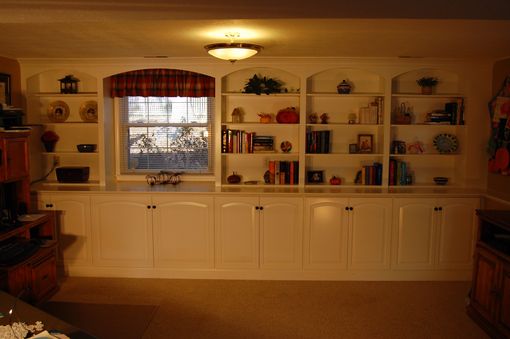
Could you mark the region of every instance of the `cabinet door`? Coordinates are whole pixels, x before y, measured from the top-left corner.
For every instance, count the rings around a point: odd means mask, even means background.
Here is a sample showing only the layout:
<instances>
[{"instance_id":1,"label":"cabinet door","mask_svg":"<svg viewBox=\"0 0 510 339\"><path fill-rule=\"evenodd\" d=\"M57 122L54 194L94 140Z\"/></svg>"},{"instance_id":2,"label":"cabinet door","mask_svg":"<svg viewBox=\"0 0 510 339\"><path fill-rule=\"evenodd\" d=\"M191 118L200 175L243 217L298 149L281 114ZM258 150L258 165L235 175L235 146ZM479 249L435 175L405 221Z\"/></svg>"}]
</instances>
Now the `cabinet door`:
<instances>
[{"instance_id":1,"label":"cabinet door","mask_svg":"<svg viewBox=\"0 0 510 339\"><path fill-rule=\"evenodd\" d=\"M349 213L350 222L349 241L349 267L355 269L387 269L390 265L390 247L392 202L391 198L362 198L358 199L350 199L349 206L353 208Z\"/></svg>"},{"instance_id":2,"label":"cabinet door","mask_svg":"<svg viewBox=\"0 0 510 339\"><path fill-rule=\"evenodd\" d=\"M304 244L304 268L313 269L345 269L347 265L347 255L348 213L345 209L349 200L345 199L307 198L305 201L305 221Z\"/></svg>"},{"instance_id":3,"label":"cabinet door","mask_svg":"<svg viewBox=\"0 0 510 339\"><path fill-rule=\"evenodd\" d=\"M506 262L502 262L501 267L500 291L499 292L500 301L498 318L497 322L499 326L508 338L510 335L510 264Z\"/></svg>"},{"instance_id":4,"label":"cabinet door","mask_svg":"<svg viewBox=\"0 0 510 339\"><path fill-rule=\"evenodd\" d=\"M29 175L28 148L28 142L27 138L8 138L4 139L4 152L3 159L5 162L4 169L5 167L5 180L9 180L21 178L25 177Z\"/></svg>"},{"instance_id":5,"label":"cabinet door","mask_svg":"<svg viewBox=\"0 0 510 339\"><path fill-rule=\"evenodd\" d=\"M156 207L153 211L154 251L155 266L159 267L180 268L212 268L214 255L213 249L214 233L214 216L213 209L214 203L212 197L170 197L152 196L152 204Z\"/></svg>"},{"instance_id":6,"label":"cabinet door","mask_svg":"<svg viewBox=\"0 0 510 339\"><path fill-rule=\"evenodd\" d=\"M221 268L258 268L259 264L259 212L255 207L260 205L258 197L217 197L215 200L215 223L216 267Z\"/></svg>"},{"instance_id":7,"label":"cabinet door","mask_svg":"<svg viewBox=\"0 0 510 339\"><path fill-rule=\"evenodd\" d=\"M91 264L92 260L91 230L90 215L90 198L88 195L64 194L51 194L51 209L56 210L56 220L59 245L59 259L66 265L74 265L72 264L84 265Z\"/></svg>"},{"instance_id":8,"label":"cabinet door","mask_svg":"<svg viewBox=\"0 0 510 339\"><path fill-rule=\"evenodd\" d=\"M495 304L494 292L496 291L497 277L497 258L492 254L481 248L477 248L474 257L474 266L472 287L470 300L472 307L487 319L493 319Z\"/></svg>"},{"instance_id":9,"label":"cabinet door","mask_svg":"<svg viewBox=\"0 0 510 339\"><path fill-rule=\"evenodd\" d=\"M435 223L437 212L433 210L436 205L435 199L409 198L394 199L393 214L393 237L394 241L393 248L393 267L400 269L430 269L434 267L435 244Z\"/></svg>"},{"instance_id":10,"label":"cabinet door","mask_svg":"<svg viewBox=\"0 0 510 339\"><path fill-rule=\"evenodd\" d=\"M99 266L136 267L153 267L153 243L150 195L105 194L91 197L92 211L93 263Z\"/></svg>"},{"instance_id":11,"label":"cabinet door","mask_svg":"<svg viewBox=\"0 0 510 339\"><path fill-rule=\"evenodd\" d=\"M437 263L439 268L450 269L471 269L475 238L475 233L477 222L475 211L479 206L479 199L473 198L448 198L448 199L438 199L438 205L442 209L439 213L438 232Z\"/></svg>"},{"instance_id":12,"label":"cabinet door","mask_svg":"<svg viewBox=\"0 0 510 339\"><path fill-rule=\"evenodd\" d=\"M260 204L263 208L260 212L260 268L291 269L296 269L302 267L302 250L303 200L300 198L285 198L268 197L260 199Z\"/></svg>"}]
</instances>

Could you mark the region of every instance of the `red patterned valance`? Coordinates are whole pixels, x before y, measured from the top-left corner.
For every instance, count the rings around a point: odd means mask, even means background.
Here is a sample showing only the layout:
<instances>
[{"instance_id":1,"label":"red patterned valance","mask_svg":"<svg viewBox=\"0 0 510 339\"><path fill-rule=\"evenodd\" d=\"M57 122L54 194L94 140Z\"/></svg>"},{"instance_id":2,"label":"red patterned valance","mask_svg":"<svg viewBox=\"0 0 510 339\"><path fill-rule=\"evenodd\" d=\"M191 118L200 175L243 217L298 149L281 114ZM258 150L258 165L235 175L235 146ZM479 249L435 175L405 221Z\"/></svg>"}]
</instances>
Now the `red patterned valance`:
<instances>
[{"instance_id":1,"label":"red patterned valance","mask_svg":"<svg viewBox=\"0 0 510 339\"><path fill-rule=\"evenodd\" d=\"M111 97L138 96L148 97L153 96L159 97L163 96L172 97L215 97L215 78L202 74L183 70L167 69L145 69L122 73L111 76Z\"/></svg>"}]
</instances>

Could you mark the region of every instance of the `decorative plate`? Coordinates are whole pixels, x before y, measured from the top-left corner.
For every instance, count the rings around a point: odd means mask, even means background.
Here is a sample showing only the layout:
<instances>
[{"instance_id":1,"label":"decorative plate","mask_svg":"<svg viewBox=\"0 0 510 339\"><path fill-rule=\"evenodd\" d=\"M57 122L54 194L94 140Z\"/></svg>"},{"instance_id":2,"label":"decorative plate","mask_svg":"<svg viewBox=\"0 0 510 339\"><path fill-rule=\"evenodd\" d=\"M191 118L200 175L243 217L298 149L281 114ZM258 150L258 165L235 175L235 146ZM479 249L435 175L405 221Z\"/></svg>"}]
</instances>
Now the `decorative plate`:
<instances>
[{"instance_id":1,"label":"decorative plate","mask_svg":"<svg viewBox=\"0 0 510 339\"><path fill-rule=\"evenodd\" d=\"M69 108L67 104L65 102L61 101L54 101L49 104L48 107L47 111L47 115L50 121L55 122L64 122L68 119L69 115Z\"/></svg>"},{"instance_id":2,"label":"decorative plate","mask_svg":"<svg viewBox=\"0 0 510 339\"><path fill-rule=\"evenodd\" d=\"M288 141L283 141L282 143L281 141L280 147L282 151L282 152L286 153L290 152L292 148L292 144Z\"/></svg>"},{"instance_id":3,"label":"decorative plate","mask_svg":"<svg viewBox=\"0 0 510 339\"><path fill-rule=\"evenodd\" d=\"M80 105L79 113L81 118L84 122L97 122L98 118L97 107L97 102L95 101L86 101Z\"/></svg>"},{"instance_id":4,"label":"decorative plate","mask_svg":"<svg viewBox=\"0 0 510 339\"><path fill-rule=\"evenodd\" d=\"M456 136L455 135L447 134L438 134L433 140L433 144L439 153L453 153L457 150L458 146L458 140Z\"/></svg>"}]
</instances>

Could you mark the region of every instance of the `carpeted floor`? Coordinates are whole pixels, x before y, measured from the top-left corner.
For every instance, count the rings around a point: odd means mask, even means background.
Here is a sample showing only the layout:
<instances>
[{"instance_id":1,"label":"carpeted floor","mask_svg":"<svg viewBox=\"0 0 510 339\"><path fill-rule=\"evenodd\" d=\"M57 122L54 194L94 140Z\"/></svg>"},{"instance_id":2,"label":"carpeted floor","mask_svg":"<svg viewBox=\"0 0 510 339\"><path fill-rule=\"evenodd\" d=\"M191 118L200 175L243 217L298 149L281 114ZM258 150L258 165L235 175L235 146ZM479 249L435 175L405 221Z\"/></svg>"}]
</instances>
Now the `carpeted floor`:
<instances>
[{"instance_id":1,"label":"carpeted floor","mask_svg":"<svg viewBox=\"0 0 510 339\"><path fill-rule=\"evenodd\" d=\"M465 313L466 296L469 290L469 282L396 282L268 281L190 280L92 278L68 278L61 282L61 289L51 300L56 312L81 317L89 317L91 325L73 323L92 333L106 333L98 338L134 338L123 334L138 332L148 324L139 338L209 338L294 338L298 339L335 338L349 339L354 338L410 338L414 339L427 338L489 338ZM75 304L89 303L106 304L99 308L90 309L83 315L76 315L80 310L65 306ZM107 333L100 327L108 326L110 320L115 320L124 326L125 333ZM131 310L117 305L135 305Z\"/></svg>"},{"instance_id":2,"label":"carpeted floor","mask_svg":"<svg viewBox=\"0 0 510 339\"><path fill-rule=\"evenodd\" d=\"M84 303L80 302L67 302L51 301L44 304L39 308L69 323L74 325L99 338L111 338L134 339L142 338L157 309L157 306L149 305L109 304Z\"/></svg>"}]
</instances>

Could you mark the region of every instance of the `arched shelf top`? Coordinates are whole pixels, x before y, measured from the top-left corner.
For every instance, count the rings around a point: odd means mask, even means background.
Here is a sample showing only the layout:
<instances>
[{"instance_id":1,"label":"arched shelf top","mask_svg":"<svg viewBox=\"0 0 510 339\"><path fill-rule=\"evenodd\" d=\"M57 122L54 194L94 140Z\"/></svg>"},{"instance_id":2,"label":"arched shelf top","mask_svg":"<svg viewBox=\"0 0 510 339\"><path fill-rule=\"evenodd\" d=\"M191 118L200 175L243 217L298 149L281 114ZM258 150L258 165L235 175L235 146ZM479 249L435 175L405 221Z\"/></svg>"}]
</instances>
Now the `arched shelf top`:
<instances>
[{"instance_id":1,"label":"arched shelf top","mask_svg":"<svg viewBox=\"0 0 510 339\"><path fill-rule=\"evenodd\" d=\"M85 72L78 71L74 69L55 69L53 70L49 70L33 75L27 79L27 90L31 93L60 93L60 84L59 80L67 75L72 75L80 80L78 84L78 93L86 93L97 92L97 78Z\"/></svg>"},{"instance_id":2,"label":"arched shelf top","mask_svg":"<svg viewBox=\"0 0 510 339\"><path fill-rule=\"evenodd\" d=\"M378 74L367 70L352 68L334 68L319 72L310 76L307 80L307 91L309 94L320 93L337 93L337 85L345 79L352 87L351 94L365 94L384 95L384 78Z\"/></svg>"},{"instance_id":3,"label":"arched shelf top","mask_svg":"<svg viewBox=\"0 0 510 339\"><path fill-rule=\"evenodd\" d=\"M251 77L252 78L255 74L258 76L270 78L280 81L282 85L282 89L286 89L288 93L298 93L300 90L300 77L282 69L267 67L253 67L235 71L226 75L222 79L222 93L241 93L245 85Z\"/></svg>"},{"instance_id":4,"label":"arched shelf top","mask_svg":"<svg viewBox=\"0 0 510 339\"><path fill-rule=\"evenodd\" d=\"M392 94L420 94L421 90L416 81L423 77L434 77L439 80L435 92L438 94L459 94L460 90L459 81L459 75L456 73L451 71L432 68L421 68L423 69L418 69L399 74L392 78Z\"/></svg>"}]
</instances>

